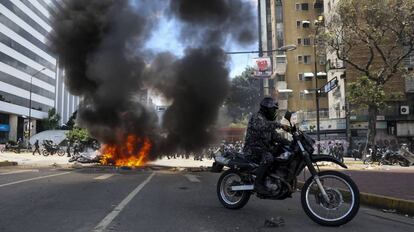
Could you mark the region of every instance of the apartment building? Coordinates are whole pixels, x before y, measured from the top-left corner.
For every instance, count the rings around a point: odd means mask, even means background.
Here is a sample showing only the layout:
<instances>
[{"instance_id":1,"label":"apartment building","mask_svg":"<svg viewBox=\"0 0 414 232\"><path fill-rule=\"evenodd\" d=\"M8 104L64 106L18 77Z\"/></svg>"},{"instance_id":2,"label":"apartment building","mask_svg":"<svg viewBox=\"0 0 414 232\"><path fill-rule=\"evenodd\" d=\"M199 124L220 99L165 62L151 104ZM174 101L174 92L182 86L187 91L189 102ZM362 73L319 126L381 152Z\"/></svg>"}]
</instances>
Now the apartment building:
<instances>
[{"instance_id":1,"label":"apartment building","mask_svg":"<svg viewBox=\"0 0 414 232\"><path fill-rule=\"evenodd\" d=\"M398 74L387 83L385 91L389 93L402 93L402 98L397 101L389 102L387 108L381 110L378 115L376 127L377 131L377 142L380 144L385 141L394 141L411 143L411 149L414 149L414 54L405 59L404 64L409 72L407 75ZM327 51L327 71L328 81L336 77L339 82L339 87L328 94L329 104L329 118L338 120L347 119L349 127L348 130L349 133L348 138L353 141L353 146L359 142L365 142L368 125L368 116L366 111L355 111L355 106L347 105L346 98L347 84L351 83L355 81L364 74L349 65L348 66L338 59L336 55ZM329 22L335 14L340 0L324 0L325 9L324 12L326 22ZM365 64L369 57L369 51L365 48L355 49L352 55L354 63ZM373 63L381 63L379 57L375 57ZM342 128L344 133L346 128Z\"/></svg>"},{"instance_id":2,"label":"apartment building","mask_svg":"<svg viewBox=\"0 0 414 232\"><path fill-rule=\"evenodd\" d=\"M64 85L64 70L60 70L57 59L48 46L47 34L51 31L50 10L55 10L61 2L54 0L0 0L0 142L11 140L24 139L29 129L31 135L35 134L40 128L41 119L47 117L48 110L54 107L62 117L61 124L66 122L79 103L79 99L69 94Z\"/></svg>"},{"instance_id":3,"label":"apartment building","mask_svg":"<svg viewBox=\"0 0 414 232\"><path fill-rule=\"evenodd\" d=\"M325 67L325 54L320 52L316 41L318 28L319 27L315 22L319 16L323 15L323 1L307 0L290 1L284 0L260 0L261 36L261 41L263 50L273 50L286 45L295 44L298 49L287 52L270 52L264 55L272 58L273 74L269 80L265 80L264 87L269 89L268 94L274 96L279 100L280 108L292 111L301 112L305 120L314 120L316 117L316 104L315 89L325 85L327 77ZM322 118L328 118L328 103L326 94L322 94L320 98L320 114ZM317 81L315 77L315 61L317 69ZM315 57L315 48L317 52Z\"/></svg>"}]
</instances>

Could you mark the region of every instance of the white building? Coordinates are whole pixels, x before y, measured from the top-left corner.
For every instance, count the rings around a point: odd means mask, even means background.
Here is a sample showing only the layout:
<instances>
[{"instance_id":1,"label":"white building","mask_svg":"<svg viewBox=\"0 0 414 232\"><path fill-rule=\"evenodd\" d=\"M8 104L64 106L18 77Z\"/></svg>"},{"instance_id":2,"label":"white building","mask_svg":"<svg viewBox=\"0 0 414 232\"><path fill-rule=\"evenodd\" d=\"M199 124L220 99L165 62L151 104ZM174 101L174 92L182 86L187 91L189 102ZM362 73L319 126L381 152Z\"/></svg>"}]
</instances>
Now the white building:
<instances>
[{"instance_id":1,"label":"white building","mask_svg":"<svg viewBox=\"0 0 414 232\"><path fill-rule=\"evenodd\" d=\"M47 44L47 35L52 31L49 11L57 8L58 1L54 0L0 0L0 142L22 138L27 134L29 117L31 120L32 128L30 134L35 134L39 129L40 119L47 117L48 110L54 107L62 117L61 124L66 122L79 103L79 99L67 93L63 81L63 72L58 68L56 56L52 54Z\"/></svg>"},{"instance_id":2,"label":"white building","mask_svg":"<svg viewBox=\"0 0 414 232\"><path fill-rule=\"evenodd\" d=\"M328 65L327 66L327 75L328 81L337 78L339 86L332 91L328 93L329 114L329 118L332 119L345 118L346 116L345 88L346 83L345 76L345 66L343 61L338 59L335 53L328 50L326 57ZM340 0L325 0L324 3L325 4L324 9L325 9L324 14L326 23L329 23L336 14L336 6Z\"/></svg>"}]
</instances>

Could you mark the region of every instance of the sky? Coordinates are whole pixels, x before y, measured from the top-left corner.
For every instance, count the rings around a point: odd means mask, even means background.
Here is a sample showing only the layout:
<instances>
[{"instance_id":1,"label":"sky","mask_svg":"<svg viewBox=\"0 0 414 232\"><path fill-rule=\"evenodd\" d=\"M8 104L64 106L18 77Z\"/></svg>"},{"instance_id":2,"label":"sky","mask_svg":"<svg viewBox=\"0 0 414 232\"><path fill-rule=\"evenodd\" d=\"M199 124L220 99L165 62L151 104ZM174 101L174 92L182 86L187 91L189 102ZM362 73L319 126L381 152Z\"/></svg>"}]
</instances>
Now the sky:
<instances>
[{"instance_id":1,"label":"sky","mask_svg":"<svg viewBox=\"0 0 414 232\"><path fill-rule=\"evenodd\" d=\"M183 55L183 51L185 47L180 43L178 39L179 27L179 22L173 19L164 16L161 14L157 16L160 21L158 29L154 31L150 39L146 45L146 47L157 52L165 52L167 51L179 56ZM229 64L230 76L231 78L242 73L246 67L252 65L252 59L258 55L256 54L238 54L236 55L229 55ZM227 51L250 51L258 49L258 42L254 42L247 46L240 46L235 43L231 41L228 41L223 48ZM252 5L252 10L256 16L257 14L257 0L244 0Z\"/></svg>"}]
</instances>

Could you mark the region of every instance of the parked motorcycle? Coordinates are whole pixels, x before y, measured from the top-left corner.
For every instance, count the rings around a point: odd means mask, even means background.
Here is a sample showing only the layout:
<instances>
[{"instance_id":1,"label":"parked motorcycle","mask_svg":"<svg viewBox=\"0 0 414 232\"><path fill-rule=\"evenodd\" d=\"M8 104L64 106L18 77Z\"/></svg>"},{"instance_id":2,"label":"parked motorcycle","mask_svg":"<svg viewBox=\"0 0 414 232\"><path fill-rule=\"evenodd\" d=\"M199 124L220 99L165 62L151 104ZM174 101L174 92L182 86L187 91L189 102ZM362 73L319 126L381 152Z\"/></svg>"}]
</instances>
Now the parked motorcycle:
<instances>
[{"instance_id":1,"label":"parked motorcycle","mask_svg":"<svg viewBox=\"0 0 414 232\"><path fill-rule=\"evenodd\" d=\"M398 161L399 165L405 167L409 167L410 165L414 165L414 154L410 152L407 145L406 144L402 144L400 149L398 152Z\"/></svg>"},{"instance_id":2,"label":"parked motorcycle","mask_svg":"<svg viewBox=\"0 0 414 232\"><path fill-rule=\"evenodd\" d=\"M58 156L62 156L65 155L65 151L58 145L57 144L53 144L53 142L45 140L43 143L42 155L47 156L57 154Z\"/></svg>"},{"instance_id":3,"label":"parked motorcycle","mask_svg":"<svg viewBox=\"0 0 414 232\"><path fill-rule=\"evenodd\" d=\"M260 166L247 156L243 154L234 152L229 152L216 156L212 171L220 172L226 165L229 169L222 174L219 179L217 185L217 193L219 200L223 206L229 209L239 209L246 205L252 194L256 193L256 196L262 199L282 200L290 197L300 185L298 183L297 178L306 166L311 175L304 184L301 191L301 201L302 207L305 212L312 220L321 225L328 226L340 226L352 220L358 212L360 202L359 189L352 179L347 175L337 171L320 171L316 162L323 161L332 162L337 164L346 169L346 165L333 157L328 155L314 155L314 150L313 146L315 142L311 137L291 124L290 134L294 137L290 147L284 147L282 153L276 157L275 161L269 170L265 181L265 185L271 193L271 195L263 195L256 192L254 185L257 169ZM290 122L292 113L287 112L284 118Z\"/></svg>"},{"instance_id":4,"label":"parked motorcycle","mask_svg":"<svg viewBox=\"0 0 414 232\"><path fill-rule=\"evenodd\" d=\"M5 152L9 152L20 153L21 149L21 148L18 144L14 143L11 143L9 142L7 143L2 147L0 151L3 153Z\"/></svg>"}]
</instances>

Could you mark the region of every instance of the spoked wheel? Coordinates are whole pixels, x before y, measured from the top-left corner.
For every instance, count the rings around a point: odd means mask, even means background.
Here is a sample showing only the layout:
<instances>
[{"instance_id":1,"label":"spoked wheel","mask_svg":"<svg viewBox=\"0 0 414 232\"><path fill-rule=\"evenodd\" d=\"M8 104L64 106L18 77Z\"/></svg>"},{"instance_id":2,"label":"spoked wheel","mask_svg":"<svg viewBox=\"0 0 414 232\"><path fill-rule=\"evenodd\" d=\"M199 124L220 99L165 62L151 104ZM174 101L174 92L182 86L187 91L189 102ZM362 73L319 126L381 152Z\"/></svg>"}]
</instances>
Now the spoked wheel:
<instances>
[{"instance_id":1,"label":"spoked wheel","mask_svg":"<svg viewBox=\"0 0 414 232\"><path fill-rule=\"evenodd\" d=\"M63 149L59 149L57 152L58 156L64 156L65 155L65 151Z\"/></svg>"},{"instance_id":2,"label":"spoked wheel","mask_svg":"<svg viewBox=\"0 0 414 232\"><path fill-rule=\"evenodd\" d=\"M308 179L302 189L301 198L302 207L306 213L312 220L321 225L328 226L340 226L352 220L359 210L359 192L358 188L351 178L342 173L334 171L324 171L319 173L319 178L328 196L329 201L326 201L321 192L316 182L312 177Z\"/></svg>"},{"instance_id":3,"label":"spoked wheel","mask_svg":"<svg viewBox=\"0 0 414 232\"><path fill-rule=\"evenodd\" d=\"M45 156L49 156L49 152L45 149L43 150L42 151L42 155Z\"/></svg>"},{"instance_id":4,"label":"spoked wheel","mask_svg":"<svg viewBox=\"0 0 414 232\"><path fill-rule=\"evenodd\" d=\"M249 200L251 193L248 191L232 191L231 188L233 186L240 185L244 184L240 176L236 171L232 170L228 170L223 173L220 177L218 181L217 188L217 194L219 199L223 206L229 209L239 209L246 205Z\"/></svg>"},{"instance_id":5,"label":"spoked wheel","mask_svg":"<svg viewBox=\"0 0 414 232\"><path fill-rule=\"evenodd\" d=\"M373 164L374 163L371 155L370 157L368 157L364 159L363 160L363 164Z\"/></svg>"}]
</instances>

